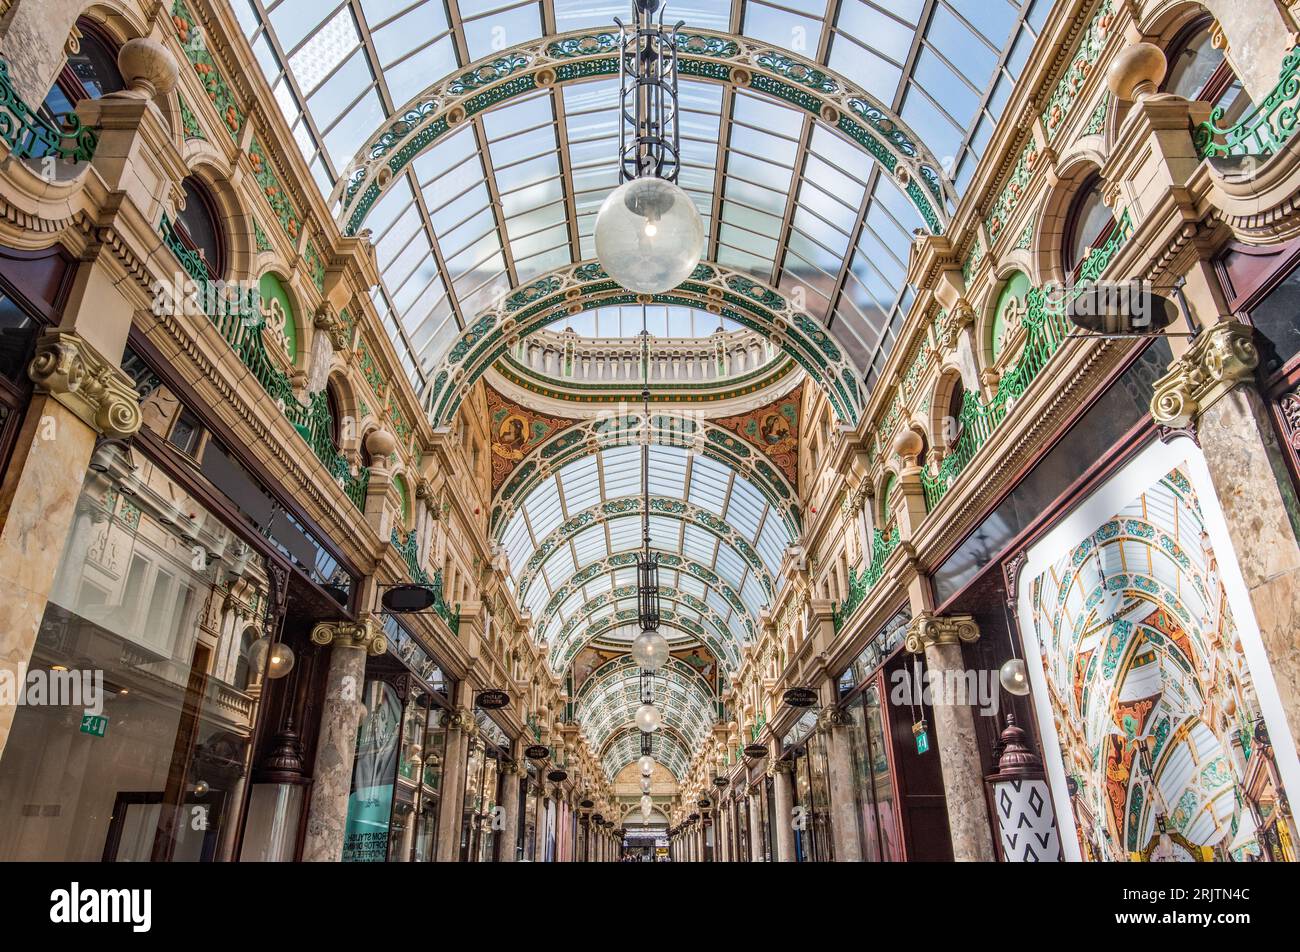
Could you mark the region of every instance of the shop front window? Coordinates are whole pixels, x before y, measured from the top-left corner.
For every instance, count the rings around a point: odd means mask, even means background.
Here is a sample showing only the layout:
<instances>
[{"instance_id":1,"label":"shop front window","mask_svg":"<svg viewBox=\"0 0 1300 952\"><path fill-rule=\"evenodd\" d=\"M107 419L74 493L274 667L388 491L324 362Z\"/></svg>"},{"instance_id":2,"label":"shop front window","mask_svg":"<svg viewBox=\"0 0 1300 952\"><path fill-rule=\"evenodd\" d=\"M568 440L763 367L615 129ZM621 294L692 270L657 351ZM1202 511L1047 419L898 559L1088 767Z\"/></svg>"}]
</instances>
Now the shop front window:
<instances>
[{"instance_id":1,"label":"shop front window","mask_svg":"<svg viewBox=\"0 0 1300 952\"><path fill-rule=\"evenodd\" d=\"M796 749L793 759L796 812L794 833L796 860L800 862L829 862L833 860L831 845L829 783L824 733L813 733L801 748Z\"/></svg>"},{"instance_id":2,"label":"shop front window","mask_svg":"<svg viewBox=\"0 0 1300 952\"><path fill-rule=\"evenodd\" d=\"M261 676L239 665L250 618L259 635L267 606L267 568L262 558L146 457L113 452L95 456L101 464L87 474L29 665L21 669L23 690L0 764L0 860L206 861L231 859L234 853L258 704L246 687Z\"/></svg>"},{"instance_id":3,"label":"shop front window","mask_svg":"<svg viewBox=\"0 0 1300 952\"><path fill-rule=\"evenodd\" d=\"M750 862L752 858L751 848L748 797L742 797L735 802L735 825L736 857L743 862Z\"/></svg>"},{"instance_id":4,"label":"shop front window","mask_svg":"<svg viewBox=\"0 0 1300 952\"><path fill-rule=\"evenodd\" d=\"M850 719L850 745L853 767L853 785L863 861L902 861L902 848L898 830L895 798L878 683L870 683L846 709Z\"/></svg>"},{"instance_id":5,"label":"shop front window","mask_svg":"<svg viewBox=\"0 0 1300 952\"><path fill-rule=\"evenodd\" d=\"M364 691L364 712L358 729L352 782L344 837L343 862L383 862L387 856L400 742L403 722L403 704L396 686L383 679L367 678Z\"/></svg>"},{"instance_id":6,"label":"shop front window","mask_svg":"<svg viewBox=\"0 0 1300 952\"><path fill-rule=\"evenodd\" d=\"M531 776L535 771L530 767L530 777L527 782L526 793L524 799L523 828L524 832L520 842L522 852L520 858L526 861L533 861L536 857L537 835L537 812L540 789Z\"/></svg>"},{"instance_id":7,"label":"shop front window","mask_svg":"<svg viewBox=\"0 0 1300 952\"><path fill-rule=\"evenodd\" d=\"M445 710L436 704L428 692L416 687L406 702L397 770L397 779L389 847L391 861L429 862L433 860L446 744Z\"/></svg>"},{"instance_id":8,"label":"shop front window","mask_svg":"<svg viewBox=\"0 0 1300 952\"><path fill-rule=\"evenodd\" d=\"M498 801L499 779L498 760L500 755L497 749L489 746L480 738L474 738L471 742L466 770L462 817L461 844L461 860L468 862L490 862L495 858L496 834L496 808Z\"/></svg>"}]
</instances>

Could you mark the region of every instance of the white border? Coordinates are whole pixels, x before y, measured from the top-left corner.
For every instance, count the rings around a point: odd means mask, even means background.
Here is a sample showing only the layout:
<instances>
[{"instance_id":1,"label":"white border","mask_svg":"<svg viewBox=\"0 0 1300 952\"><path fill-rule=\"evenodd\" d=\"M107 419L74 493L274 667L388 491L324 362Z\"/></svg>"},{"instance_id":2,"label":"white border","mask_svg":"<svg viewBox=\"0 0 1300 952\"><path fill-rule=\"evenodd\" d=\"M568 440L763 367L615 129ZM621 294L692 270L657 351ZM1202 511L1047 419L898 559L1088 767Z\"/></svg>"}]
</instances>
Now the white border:
<instances>
[{"instance_id":1,"label":"white border","mask_svg":"<svg viewBox=\"0 0 1300 952\"><path fill-rule=\"evenodd\" d=\"M1082 861L1074 813L1071 809L1059 739L1055 727L1029 596L1030 585L1038 576L1176 467L1183 466L1190 478L1218 564L1220 577L1235 621L1286 793L1293 799L1300 795L1300 763L1237 559L1203 454L1191 440L1181 437L1168 444L1156 441L1100 486L1027 551L1027 559L1017 578L1017 614L1047 773L1052 792L1065 860Z\"/></svg>"}]
</instances>

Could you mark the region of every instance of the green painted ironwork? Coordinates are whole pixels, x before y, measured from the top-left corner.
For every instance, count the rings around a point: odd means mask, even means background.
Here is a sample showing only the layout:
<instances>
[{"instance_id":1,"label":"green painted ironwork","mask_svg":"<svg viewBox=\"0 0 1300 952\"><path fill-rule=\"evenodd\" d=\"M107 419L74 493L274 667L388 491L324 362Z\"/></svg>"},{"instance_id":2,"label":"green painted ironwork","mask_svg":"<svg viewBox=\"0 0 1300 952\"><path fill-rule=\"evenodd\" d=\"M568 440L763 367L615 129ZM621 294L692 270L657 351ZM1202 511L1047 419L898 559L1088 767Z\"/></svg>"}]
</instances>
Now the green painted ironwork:
<instances>
[{"instance_id":1,"label":"green painted ironwork","mask_svg":"<svg viewBox=\"0 0 1300 952\"><path fill-rule=\"evenodd\" d=\"M91 161L98 142L98 130L92 127L85 127L74 113L60 114L51 121L34 110L21 98L10 79L7 62L0 58L0 135L9 146L12 154L20 158L41 159L52 157L71 162Z\"/></svg>"},{"instance_id":2,"label":"green painted ironwork","mask_svg":"<svg viewBox=\"0 0 1300 952\"><path fill-rule=\"evenodd\" d=\"M887 533L877 528L873 533L873 541L870 562L859 575L852 567L849 574L849 591L845 600L833 614L835 630L839 631L881 579L885 562L898 546L901 540L899 528L895 525Z\"/></svg>"},{"instance_id":3,"label":"green painted ironwork","mask_svg":"<svg viewBox=\"0 0 1300 952\"><path fill-rule=\"evenodd\" d=\"M404 535L396 528L392 528L390 542L402 557L407 567L408 573L414 583L428 589L434 596L433 608L446 622L454 632L458 631L460 622L460 608L458 604L454 611L448 604L445 598L443 579L441 569L436 569L431 575L423 568L414 530Z\"/></svg>"},{"instance_id":4,"label":"green painted ironwork","mask_svg":"<svg viewBox=\"0 0 1300 952\"><path fill-rule=\"evenodd\" d=\"M1275 154L1296 134L1300 101L1300 46L1285 56L1279 82L1260 104L1248 112L1234 125L1226 130L1218 126L1225 113L1224 107L1216 107L1208 120L1199 124L1193 132L1194 145L1200 158L1236 156L1270 156Z\"/></svg>"},{"instance_id":5,"label":"green painted ironwork","mask_svg":"<svg viewBox=\"0 0 1300 952\"><path fill-rule=\"evenodd\" d=\"M1025 344L1014 366L1001 377L995 395L986 403L974 392L967 392L958 416L960 435L933 476L925 471L921 476L928 510L935 507L1005 418L1011 408L1041 373L1073 328L1066 315L1069 302L1103 274L1116 254L1126 243L1133 231L1130 213L1125 210L1108 241L1102 246L1093 250L1080 269L1078 281L1068 289L1053 285L1031 288L1026 296L1026 312L1022 322L1027 332Z\"/></svg>"},{"instance_id":6,"label":"green painted ironwork","mask_svg":"<svg viewBox=\"0 0 1300 952\"><path fill-rule=\"evenodd\" d=\"M363 511L370 470L362 467L354 474L346 457L335 447L332 437L334 426L325 390L318 391L302 404L286 375L269 356L261 332L264 319L257 305L257 295L245 296L241 291L233 294L218 289L201 257L182 243L170 219L164 215L160 227L161 237L195 285L204 311L213 325L283 413L357 508Z\"/></svg>"}]
</instances>

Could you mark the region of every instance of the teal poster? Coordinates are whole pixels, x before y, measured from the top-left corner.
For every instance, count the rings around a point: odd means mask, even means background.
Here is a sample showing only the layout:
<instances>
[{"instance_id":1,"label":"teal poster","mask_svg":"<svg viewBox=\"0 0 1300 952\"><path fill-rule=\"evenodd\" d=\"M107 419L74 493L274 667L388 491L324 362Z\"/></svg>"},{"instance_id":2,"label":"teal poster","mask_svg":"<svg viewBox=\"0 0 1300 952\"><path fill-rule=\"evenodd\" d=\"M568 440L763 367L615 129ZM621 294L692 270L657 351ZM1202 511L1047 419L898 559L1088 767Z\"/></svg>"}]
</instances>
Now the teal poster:
<instances>
[{"instance_id":1,"label":"teal poster","mask_svg":"<svg viewBox=\"0 0 1300 952\"><path fill-rule=\"evenodd\" d=\"M396 691L383 681L369 681L366 686L364 702L365 710L358 728L355 763L349 800L342 858L344 862L384 862L386 857L401 721L402 706Z\"/></svg>"}]
</instances>

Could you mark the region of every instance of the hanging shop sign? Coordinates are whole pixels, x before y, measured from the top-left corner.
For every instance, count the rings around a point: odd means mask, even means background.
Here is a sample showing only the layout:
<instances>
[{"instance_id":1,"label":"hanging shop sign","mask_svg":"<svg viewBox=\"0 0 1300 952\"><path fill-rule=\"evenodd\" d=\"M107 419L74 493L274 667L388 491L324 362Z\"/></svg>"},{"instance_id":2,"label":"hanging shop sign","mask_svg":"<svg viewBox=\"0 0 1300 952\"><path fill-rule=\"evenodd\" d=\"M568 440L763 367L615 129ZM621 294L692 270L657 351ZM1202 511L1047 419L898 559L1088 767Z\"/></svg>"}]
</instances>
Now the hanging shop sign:
<instances>
[{"instance_id":1,"label":"hanging shop sign","mask_svg":"<svg viewBox=\"0 0 1300 952\"><path fill-rule=\"evenodd\" d=\"M599 825L603 825L604 818L602 814L597 813L592 815L591 819L594 824Z\"/></svg>"},{"instance_id":2,"label":"hanging shop sign","mask_svg":"<svg viewBox=\"0 0 1300 952\"><path fill-rule=\"evenodd\" d=\"M799 708L811 708L817 703L817 693L812 689L804 687L802 688L792 688L785 691L783 695L783 702L790 707Z\"/></svg>"},{"instance_id":3,"label":"hanging shop sign","mask_svg":"<svg viewBox=\"0 0 1300 952\"><path fill-rule=\"evenodd\" d=\"M432 608L435 600L435 592L427 586L415 584L404 584L391 587L384 592L381 602L386 610L394 614L408 614L426 611Z\"/></svg>"},{"instance_id":4,"label":"hanging shop sign","mask_svg":"<svg viewBox=\"0 0 1300 952\"><path fill-rule=\"evenodd\" d=\"M766 745L758 743L753 743L744 747L743 752L746 757L753 758L765 758L768 754L768 749Z\"/></svg>"},{"instance_id":5,"label":"hanging shop sign","mask_svg":"<svg viewBox=\"0 0 1300 952\"><path fill-rule=\"evenodd\" d=\"M482 710L497 710L507 707L510 701L509 695L506 691L498 689L488 689L479 692L476 697L476 705Z\"/></svg>"},{"instance_id":6,"label":"hanging shop sign","mask_svg":"<svg viewBox=\"0 0 1300 952\"><path fill-rule=\"evenodd\" d=\"M524 753L526 758L532 760L544 760L548 758L550 754L550 749L546 745L538 744L534 744L526 747Z\"/></svg>"},{"instance_id":7,"label":"hanging shop sign","mask_svg":"<svg viewBox=\"0 0 1300 952\"><path fill-rule=\"evenodd\" d=\"M706 798L702 798L697 801L697 805L701 808L707 808L712 805L710 800Z\"/></svg>"},{"instance_id":8,"label":"hanging shop sign","mask_svg":"<svg viewBox=\"0 0 1300 952\"><path fill-rule=\"evenodd\" d=\"M718 776L713 779L713 785L719 788L726 788L729 784L729 779L724 776Z\"/></svg>"},{"instance_id":9,"label":"hanging shop sign","mask_svg":"<svg viewBox=\"0 0 1300 952\"><path fill-rule=\"evenodd\" d=\"M1159 333L1176 321L1179 315L1177 306L1168 298L1154 292L1147 281L1097 282L1081 285L1067 293L1066 314L1071 323L1087 334L1120 337L1150 336Z\"/></svg>"},{"instance_id":10,"label":"hanging shop sign","mask_svg":"<svg viewBox=\"0 0 1300 952\"><path fill-rule=\"evenodd\" d=\"M567 771L561 768L554 768L547 773L547 779L552 782L562 782L568 778L568 774Z\"/></svg>"},{"instance_id":11,"label":"hanging shop sign","mask_svg":"<svg viewBox=\"0 0 1300 952\"><path fill-rule=\"evenodd\" d=\"M583 799L578 805L583 809L590 809L594 806L594 802L589 799Z\"/></svg>"}]
</instances>

